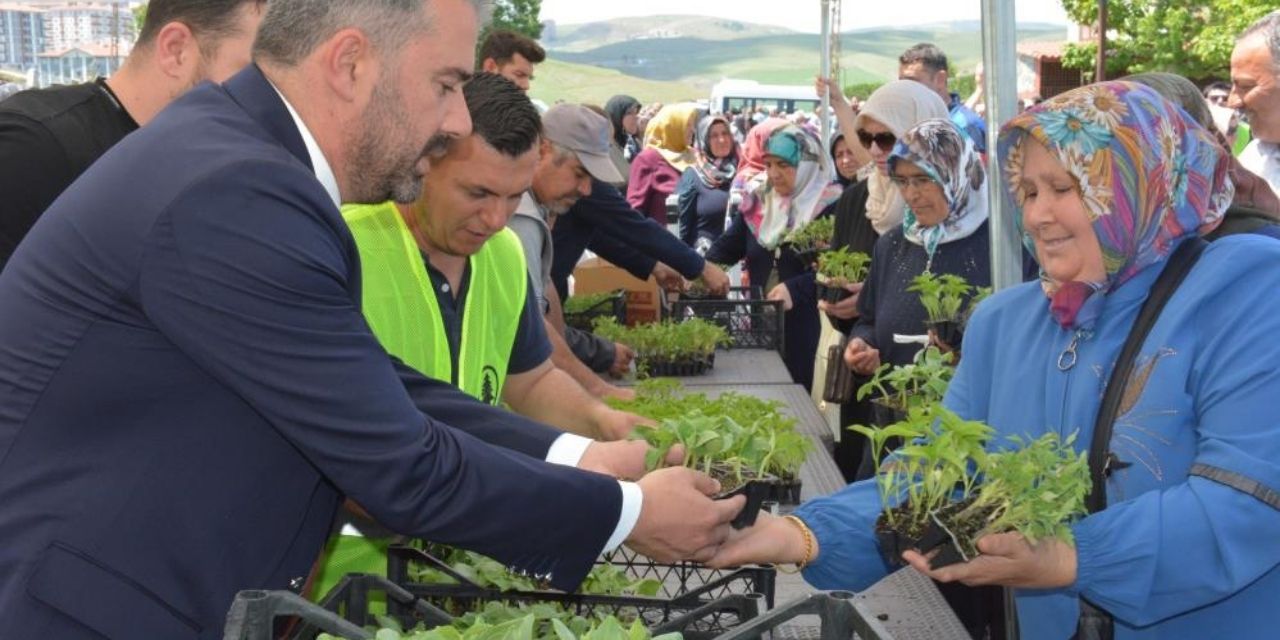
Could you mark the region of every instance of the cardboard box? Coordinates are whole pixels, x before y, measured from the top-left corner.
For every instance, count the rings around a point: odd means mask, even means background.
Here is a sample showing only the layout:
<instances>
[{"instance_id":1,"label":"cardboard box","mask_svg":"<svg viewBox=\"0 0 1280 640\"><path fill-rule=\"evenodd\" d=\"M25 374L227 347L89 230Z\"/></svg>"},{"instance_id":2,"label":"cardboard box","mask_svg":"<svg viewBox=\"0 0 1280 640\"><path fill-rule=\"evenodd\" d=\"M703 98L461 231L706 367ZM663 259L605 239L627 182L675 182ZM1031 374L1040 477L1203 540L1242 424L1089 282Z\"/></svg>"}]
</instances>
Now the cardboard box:
<instances>
[{"instance_id":1,"label":"cardboard box","mask_svg":"<svg viewBox=\"0 0 1280 640\"><path fill-rule=\"evenodd\" d=\"M573 273L575 294L588 294L615 291L621 289L626 292L626 324L632 326L638 323L657 322L662 316L662 308L665 303L665 297L655 279L651 277L647 280L638 279L625 270L599 257L595 257L579 262Z\"/></svg>"}]
</instances>

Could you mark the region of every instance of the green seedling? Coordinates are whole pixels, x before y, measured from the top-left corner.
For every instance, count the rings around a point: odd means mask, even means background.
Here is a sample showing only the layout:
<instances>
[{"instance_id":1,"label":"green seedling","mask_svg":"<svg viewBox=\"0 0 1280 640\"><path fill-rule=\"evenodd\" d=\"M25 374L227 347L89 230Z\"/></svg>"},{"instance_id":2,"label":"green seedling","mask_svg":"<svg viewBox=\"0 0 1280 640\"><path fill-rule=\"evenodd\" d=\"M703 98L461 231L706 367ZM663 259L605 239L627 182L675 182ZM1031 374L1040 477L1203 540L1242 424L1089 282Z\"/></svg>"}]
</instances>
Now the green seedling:
<instances>
[{"instance_id":1,"label":"green seedling","mask_svg":"<svg viewBox=\"0 0 1280 640\"><path fill-rule=\"evenodd\" d=\"M818 281L829 286L841 286L861 282L866 279L871 259L867 254L852 251L847 248L824 252L818 257L818 264L817 277Z\"/></svg>"}]
</instances>

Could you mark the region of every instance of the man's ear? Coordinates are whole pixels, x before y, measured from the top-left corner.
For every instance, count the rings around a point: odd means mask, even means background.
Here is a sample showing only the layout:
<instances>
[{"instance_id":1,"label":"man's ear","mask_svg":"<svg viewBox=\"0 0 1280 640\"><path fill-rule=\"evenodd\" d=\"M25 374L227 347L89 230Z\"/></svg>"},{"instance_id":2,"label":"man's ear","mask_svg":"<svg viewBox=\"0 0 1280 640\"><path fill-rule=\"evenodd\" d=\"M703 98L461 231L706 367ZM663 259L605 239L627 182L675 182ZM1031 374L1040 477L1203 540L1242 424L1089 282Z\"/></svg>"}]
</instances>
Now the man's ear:
<instances>
[{"instance_id":1,"label":"man's ear","mask_svg":"<svg viewBox=\"0 0 1280 640\"><path fill-rule=\"evenodd\" d=\"M949 74L947 70L940 70L935 76L935 81L943 92L949 92L948 86Z\"/></svg>"},{"instance_id":2,"label":"man's ear","mask_svg":"<svg viewBox=\"0 0 1280 640\"><path fill-rule=\"evenodd\" d=\"M347 28L339 31L320 47L318 53L322 74L330 89L343 100L350 102L361 102L367 100L377 82L383 66L369 39L359 28Z\"/></svg>"},{"instance_id":3,"label":"man's ear","mask_svg":"<svg viewBox=\"0 0 1280 640\"><path fill-rule=\"evenodd\" d=\"M486 58L482 63L481 67L482 71L490 73L498 73L500 68L499 64L492 58Z\"/></svg>"},{"instance_id":4,"label":"man's ear","mask_svg":"<svg viewBox=\"0 0 1280 640\"><path fill-rule=\"evenodd\" d=\"M184 87L188 86L195 80L194 75L200 64L200 50L194 35L187 25L178 21L172 21L164 25L157 34L153 43L155 64L165 75Z\"/></svg>"}]
</instances>

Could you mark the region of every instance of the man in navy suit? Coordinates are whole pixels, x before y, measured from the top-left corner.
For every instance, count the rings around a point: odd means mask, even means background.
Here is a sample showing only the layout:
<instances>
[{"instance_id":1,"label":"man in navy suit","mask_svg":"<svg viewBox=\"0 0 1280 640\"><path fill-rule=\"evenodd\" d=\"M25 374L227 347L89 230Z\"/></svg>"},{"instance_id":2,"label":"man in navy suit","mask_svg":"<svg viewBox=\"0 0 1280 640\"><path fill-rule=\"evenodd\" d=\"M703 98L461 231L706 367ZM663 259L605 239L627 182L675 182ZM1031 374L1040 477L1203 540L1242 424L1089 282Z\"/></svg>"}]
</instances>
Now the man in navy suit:
<instances>
[{"instance_id":1,"label":"man in navy suit","mask_svg":"<svg viewBox=\"0 0 1280 640\"><path fill-rule=\"evenodd\" d=\"M218 638L228 605L237 590L298 588L321 547L339 501L347 496L392 530L473 549L572 590L602 549L623 543L662 560L711 556L743 501L712 502L716 482L686 469L662 469L630 484L570 467L632 472L643 452L632 443L617 451L486 407L391 360L370 333L359 311L359 255L338 211L339 202L412 201L422 181L428 154L471 129L459 88L472 66L478 0L377 1L271 0L255 46L255 62L222 86L201 85L102 157L43 214L0 276L0 638Z\"/></svg>"}]
</instances>

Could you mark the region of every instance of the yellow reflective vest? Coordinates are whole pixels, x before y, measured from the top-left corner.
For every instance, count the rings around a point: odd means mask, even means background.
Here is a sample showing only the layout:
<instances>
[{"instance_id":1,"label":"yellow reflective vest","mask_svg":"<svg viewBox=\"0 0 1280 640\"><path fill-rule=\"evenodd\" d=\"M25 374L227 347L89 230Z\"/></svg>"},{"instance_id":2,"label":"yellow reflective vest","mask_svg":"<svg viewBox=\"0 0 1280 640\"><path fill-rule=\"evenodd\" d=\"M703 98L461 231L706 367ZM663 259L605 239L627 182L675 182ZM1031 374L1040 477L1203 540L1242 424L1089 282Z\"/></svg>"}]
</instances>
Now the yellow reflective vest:
<instances>
[{"instance_id":1,"label":"yellow reflective vest","mask_svg":"<svg viewBox=\"0 0 1280 640\"><path fill-rule=\"evenodd\" d=\"M482 402L499 405L511 352L528 292L527 268L520 240L507 228L489 239L475 255L471 256L457 367L455 371L440 308L420 250L393 202L376 205L347 205L341 211L355 239L361 261L362 311L376 337L387 351L426 376L453 384Z\"/></svg>"}]
</instances>

